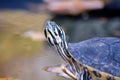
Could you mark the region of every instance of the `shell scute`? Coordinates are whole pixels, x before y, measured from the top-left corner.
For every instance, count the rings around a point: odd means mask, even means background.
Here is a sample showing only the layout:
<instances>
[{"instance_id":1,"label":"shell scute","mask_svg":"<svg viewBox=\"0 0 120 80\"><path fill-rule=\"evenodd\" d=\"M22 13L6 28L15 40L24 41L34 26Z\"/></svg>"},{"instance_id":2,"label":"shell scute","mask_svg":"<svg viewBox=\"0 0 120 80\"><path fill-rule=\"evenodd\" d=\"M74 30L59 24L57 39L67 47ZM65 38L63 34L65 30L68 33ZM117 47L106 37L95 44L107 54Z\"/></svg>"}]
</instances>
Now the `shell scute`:
<instances>
[{"instance_id":1,"label":"shell scute","mask_svg":"<svg viewBox=\"0 0 120 80\"><path fill-rule=\"evenodd\" d=\"M112 37L103 38L105 37L101 38L97 37L99 38L95 38L83 41L79 43L71 43L68 45L72 56L82 63L86 65L94 68L100 71L108 73L114 75L112 76L116 76L120 77L120 38L110 38Z\"/></svg>"}]
</instances>

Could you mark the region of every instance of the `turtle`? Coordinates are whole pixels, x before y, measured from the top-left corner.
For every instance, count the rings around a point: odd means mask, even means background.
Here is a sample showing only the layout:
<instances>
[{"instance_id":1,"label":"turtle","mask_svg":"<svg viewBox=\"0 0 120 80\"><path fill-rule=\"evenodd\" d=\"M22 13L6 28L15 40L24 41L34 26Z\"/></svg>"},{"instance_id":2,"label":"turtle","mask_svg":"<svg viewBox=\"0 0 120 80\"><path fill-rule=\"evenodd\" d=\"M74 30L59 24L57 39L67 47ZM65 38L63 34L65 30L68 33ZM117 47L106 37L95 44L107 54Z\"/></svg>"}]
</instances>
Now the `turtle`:
<instances>
[{"instance_id":1,"label":"turtle","mask_svg":"<svg viewBox=\"0 0 120 80\"><path fill-rule=\"evenodd\" d=\"M76 80L120 80L120 38L114 37L97 37L83 41L75 43L68 43L66 40L66 38L64 30L53 21L49 20L48 20L45 26L44 31L45 36L48 42L57 50L59 54L65 62L67 64L63 64L58 67L49 67L45 70L47 71L60 73L63 76L67 78L70 78Z\"/></svg>"}]
</instances>

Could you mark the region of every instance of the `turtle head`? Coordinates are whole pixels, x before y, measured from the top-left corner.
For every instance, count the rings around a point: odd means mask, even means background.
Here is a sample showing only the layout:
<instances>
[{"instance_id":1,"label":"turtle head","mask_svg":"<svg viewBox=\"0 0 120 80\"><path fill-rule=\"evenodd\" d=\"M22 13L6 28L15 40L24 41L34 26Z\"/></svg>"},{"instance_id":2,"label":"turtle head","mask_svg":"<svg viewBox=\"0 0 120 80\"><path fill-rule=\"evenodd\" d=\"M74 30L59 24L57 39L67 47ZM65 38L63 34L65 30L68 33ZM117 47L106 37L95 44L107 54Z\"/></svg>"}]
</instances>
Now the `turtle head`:
<instances>
[{"instance_id":1,"label":"turtle head","mask_svg":"<svg viewBox=\"0 0 120 80\"><path fill-rule=\"evenodd\" d=\"M70 77L72 75L73 78L76 74L77 73L79 74L79 67L77 62L71 55L69 51L68 46L66 40L65 34L64 30L55 23L56 22L51 21L47 21L46 25L45 26L44 31L45 37L46 37L48 41L51 45L56 47L58 51L60 56L68 63L69 63L71 71L73 71L75 74L75 75L69 72L67 73ZM63 68L65 67L61 68L64 70L62 71L66 73L67 70L68 72L67 68Z\"/></svg>"},{"instance_id":2,"label":"turtle head","mask_svg":"<svg viewBox=\"0 0 120 80\"><path fill-rule=\"evenodd\" d=\"M50 44L53 46L61 45L63 48L67 49L68 48L66 40L65 33L62 28L58 26L55 22L51 21L47 21L47 22L45 26L44 31L45 36Z\"/></svg>"}]
</instances>

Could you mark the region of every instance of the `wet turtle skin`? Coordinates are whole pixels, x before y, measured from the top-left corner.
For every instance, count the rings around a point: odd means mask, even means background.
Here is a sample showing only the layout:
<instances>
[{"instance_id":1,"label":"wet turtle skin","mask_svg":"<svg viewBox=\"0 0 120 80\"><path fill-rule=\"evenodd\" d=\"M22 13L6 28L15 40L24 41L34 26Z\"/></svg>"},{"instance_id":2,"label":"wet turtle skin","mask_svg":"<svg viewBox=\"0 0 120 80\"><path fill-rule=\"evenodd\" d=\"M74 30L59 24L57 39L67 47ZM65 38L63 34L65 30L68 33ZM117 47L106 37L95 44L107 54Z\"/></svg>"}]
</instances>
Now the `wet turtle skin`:
<instances>
[{"instance_id":1,"label":"wet turtle skin","mask_svg":"<svg viewBox=\"0 0 120 80\"><path fill-rule=\"evenodd\" d=\"M98 38L94 38L87 40L77 43L69 43L68 46L72 56L76 59L82 63L88 65L86 66L90 66L100 71L108 73L118 77L120 77L120 38L106 37L108 38L104 37L96 37ZM101 76L99 75L97 75L94 71L93 74L94 72L97 76ZM113 80L111 79L107 78L109 79L107 80Z\"/></svg>"}]
</instances>

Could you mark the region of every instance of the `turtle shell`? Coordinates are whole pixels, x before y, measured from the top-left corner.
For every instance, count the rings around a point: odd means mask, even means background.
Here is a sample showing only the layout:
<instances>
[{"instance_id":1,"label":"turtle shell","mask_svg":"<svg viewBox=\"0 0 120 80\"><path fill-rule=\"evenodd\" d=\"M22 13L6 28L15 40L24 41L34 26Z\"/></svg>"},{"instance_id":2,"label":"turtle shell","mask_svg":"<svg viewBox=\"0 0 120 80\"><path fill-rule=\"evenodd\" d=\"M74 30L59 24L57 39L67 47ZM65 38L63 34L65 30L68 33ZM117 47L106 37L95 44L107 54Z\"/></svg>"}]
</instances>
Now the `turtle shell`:
<instances>
[{"instance_id":1,"label":"turtle shell","mask_svg":"<svg viewBox=\"0 0 120 80\"><path fill-rule=\"evenodd\" d=\"M115 76L116 76L120 77L120 38L106 37L108 38L103 37L105 38L96 37L98 38L94 38L87 40L77 43L70 43L68 44L69 48L70 51L72 56L79 61L84 64L88 66L90 66L100 71L106 72Z\"/></svg>"}]
</instances>

